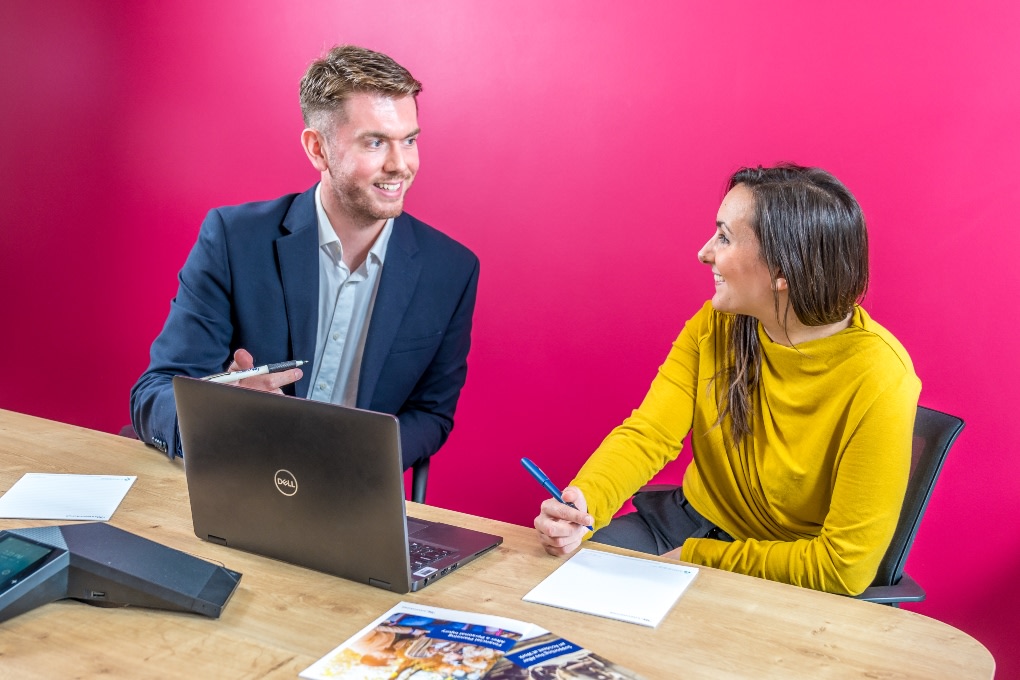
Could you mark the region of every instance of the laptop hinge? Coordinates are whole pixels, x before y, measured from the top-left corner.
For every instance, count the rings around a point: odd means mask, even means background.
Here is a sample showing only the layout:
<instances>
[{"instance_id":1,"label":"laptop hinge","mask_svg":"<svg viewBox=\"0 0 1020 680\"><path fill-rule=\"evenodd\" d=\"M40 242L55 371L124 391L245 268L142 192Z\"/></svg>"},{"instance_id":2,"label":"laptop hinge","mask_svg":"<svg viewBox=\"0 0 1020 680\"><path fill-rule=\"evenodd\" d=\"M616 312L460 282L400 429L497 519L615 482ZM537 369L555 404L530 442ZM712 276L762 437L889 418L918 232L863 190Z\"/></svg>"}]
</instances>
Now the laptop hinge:
<instances>
[{"instance_id":1,"label":"laptop hinge","mask_svg":"<svg viewBox=\"0 0 1020 680\"><path fill-rule=\"evenodd\" d=\"M369 578L369 584L376 587L383 588L388 590L392 590L392 586L389 582L378 580L373 578Z\"/></svg>"},{"instance_id":2,"label":"laptop hinge","mask_svg":"<svg viewBox=\"0 0 1020 680\"><path fill-rule=\"evenodd\" d=\"M224 538L209 534L206 540L210 542L225 546L227 545L227 540Z\"/></svg>"}]
</instances>

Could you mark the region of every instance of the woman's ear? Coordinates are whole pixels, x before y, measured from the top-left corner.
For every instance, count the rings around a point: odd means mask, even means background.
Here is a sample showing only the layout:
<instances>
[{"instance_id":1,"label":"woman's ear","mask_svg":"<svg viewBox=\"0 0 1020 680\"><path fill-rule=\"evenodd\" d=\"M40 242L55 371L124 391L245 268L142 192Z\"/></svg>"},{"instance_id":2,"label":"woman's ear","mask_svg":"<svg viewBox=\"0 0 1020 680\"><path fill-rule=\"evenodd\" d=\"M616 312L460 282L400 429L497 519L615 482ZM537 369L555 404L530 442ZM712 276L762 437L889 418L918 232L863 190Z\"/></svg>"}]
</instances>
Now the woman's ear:
<instances>
[{"instance_id":1,"label":"woman's ear","mask_svg":"<svg viewBox=\"0 0 1020 680\"><path fill-rule=\"evenodd\" d=\"M773 290L778 291L786 291L788 288L788 284L787 280L783 274L781 270L776 272L776 274L773 280Z\"/></svg>"}]
</instances>

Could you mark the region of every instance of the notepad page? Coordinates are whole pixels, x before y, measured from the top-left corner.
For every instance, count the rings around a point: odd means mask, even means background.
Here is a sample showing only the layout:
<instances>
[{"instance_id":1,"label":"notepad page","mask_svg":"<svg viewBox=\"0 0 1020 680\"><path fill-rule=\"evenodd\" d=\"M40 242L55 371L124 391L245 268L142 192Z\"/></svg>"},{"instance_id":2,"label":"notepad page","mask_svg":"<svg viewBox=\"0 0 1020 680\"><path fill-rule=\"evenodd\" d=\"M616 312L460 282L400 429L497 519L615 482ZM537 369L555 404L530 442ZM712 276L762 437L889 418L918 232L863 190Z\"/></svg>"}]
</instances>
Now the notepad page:
<instances>
[{"instance_id":1,"label":"notepad page","mask_svg":"<svg viewBox=\"0 0 1020 680\"><path fill-rule=\"evenodd\" d=\"M592 549L582 549L523 597L525 601L533 602L652 627L657 626L698 574L697 568L671 563L633 557Z\"/></svg>"},{"instance_id":2,"label":"notepad page","mask_svg":"<svg viewBox=\"0 0 1020 680\"><path fill-rule=\"evenodd\" d=\"M27 473L0 498L0 518L106 521L110 519L136 479L136 476L94 475Z\"/></svg>"}]
</instances>

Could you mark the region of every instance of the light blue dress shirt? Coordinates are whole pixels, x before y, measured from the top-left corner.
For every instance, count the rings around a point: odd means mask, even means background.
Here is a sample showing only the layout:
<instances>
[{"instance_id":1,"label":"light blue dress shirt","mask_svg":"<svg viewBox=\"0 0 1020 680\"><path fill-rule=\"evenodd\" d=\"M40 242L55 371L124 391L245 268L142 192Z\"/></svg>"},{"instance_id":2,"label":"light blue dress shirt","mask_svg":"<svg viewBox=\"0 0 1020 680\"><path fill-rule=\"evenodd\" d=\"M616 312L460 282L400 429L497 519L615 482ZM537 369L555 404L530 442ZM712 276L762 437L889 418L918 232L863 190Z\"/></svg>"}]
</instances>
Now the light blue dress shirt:
<instances>
[{"instance_id":1,"label":"light blue dress shirt","mask_svg":"<svg viewBox=\"0 0 1020 680\"><path fill-rule=\"evenodd\" d=\"M318 319L316 349L308 398L354 407L356 402L363 352L385 258L386 249L393 227L393 218L388 220L370 250L364 262L352 273L343 261L343 248L321 204L321 184L316 188L315 197L319 235L319 282Z\"/></svg>"}]
</instances>

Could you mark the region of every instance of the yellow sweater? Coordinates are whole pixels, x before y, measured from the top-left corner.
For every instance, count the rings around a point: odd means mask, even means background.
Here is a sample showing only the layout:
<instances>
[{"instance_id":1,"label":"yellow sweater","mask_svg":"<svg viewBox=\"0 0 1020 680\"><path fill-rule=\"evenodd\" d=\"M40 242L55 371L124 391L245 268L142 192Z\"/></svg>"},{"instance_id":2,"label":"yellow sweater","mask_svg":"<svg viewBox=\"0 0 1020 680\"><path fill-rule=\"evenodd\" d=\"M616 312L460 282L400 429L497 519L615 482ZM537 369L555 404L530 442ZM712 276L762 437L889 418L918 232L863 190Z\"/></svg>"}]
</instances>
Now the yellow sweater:
<instances>
[{"instance_id":1,"label":"yellow sweater","mask_svg":"<svg viewBox=\"0 0 1020 680\"><path fill-rule=\"evenodd\" d=\"M870 585L897 523L910 465L913 422L921 384L902 345L858 306L848 328L832 336L790 347L774 343L758 325L762 351L762 372L750 439L740 450L732 442L728 419L719 427L716 389L726 389L723 380L713 380L722 364L731 317L714 311L708 302L685 326L639 408L607 437L572 481L584 492L596 528L604 527L627 499L679 453L684 436L691 430L693 459L684 476L684 493L694 508L737 540L731 543L710 539L687 539L682 546L681 560L834 593L857 594Z\"/></svg>"}]
</instances>

